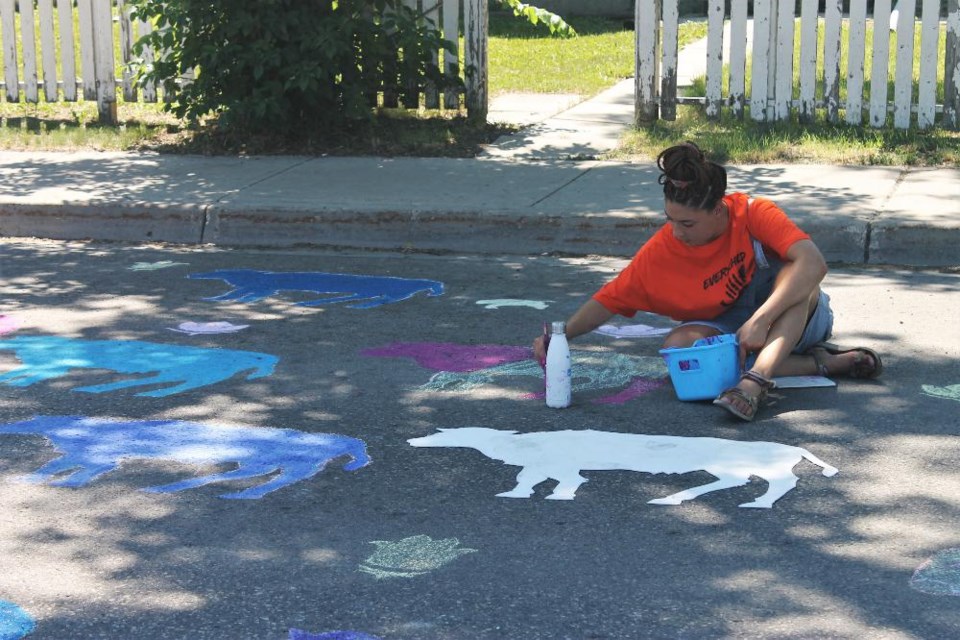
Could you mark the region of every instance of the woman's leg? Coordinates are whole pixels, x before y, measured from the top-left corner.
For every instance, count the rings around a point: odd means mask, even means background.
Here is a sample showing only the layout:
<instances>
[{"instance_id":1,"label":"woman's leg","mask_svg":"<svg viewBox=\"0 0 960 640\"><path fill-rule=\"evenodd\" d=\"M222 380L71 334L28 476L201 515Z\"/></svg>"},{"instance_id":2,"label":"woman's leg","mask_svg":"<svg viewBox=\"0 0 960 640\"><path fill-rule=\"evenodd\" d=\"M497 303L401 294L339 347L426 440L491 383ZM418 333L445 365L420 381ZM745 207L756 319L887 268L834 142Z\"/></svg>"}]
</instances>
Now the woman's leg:
<instances>
[{"instance_id":1,"label":"woman's leg","mask_svg":"<svg viewBox=\"0 0 960 640\"><path fill-rule=\"evenodd\" d=\"M673 329L666 337L663 344L663 348L686 348L691 346L697 340L722 334L720 330L711 326L691 323L679 326Z\"/></svg>"},{"instance_id":2,"label":"woman's leg","mask_svg":"<svg viewBox=\"0 0 960 640\"><path fill-rule=\"evenodd\" d=\"M768 379L778 376L795 375L813 375L816 371L816 363L811 356L792 355L791 353L800 339L809 318L816 309L819 298L819 287L813 291L808 299L789 308L776 320L771 324L766 343L757 356L751 371ZM736 385L747 398L757 398L762 390L758 383L748 378L743 378ZM726 401L736 407L739 412L749 414L753 410L746 400L735 395L729 395Z\"/></svg>"},{"instance_id":3,"label":"woman's leg","mask_svg":"<svg viewBox=\"0 0 960 640\"><path fill-rule=\"evenodd\" d=\"M813 355L791 353L802 338L807 342L828 338L829 328L823 336L804 336L805 332L821 300L818 287L808 300L789 309L771 325L766 345L757 355L752 371L766 378L824 374ZM830 376L851 375L856 367L867 371L877 366L872 356L864 350L856 350L839 353L830 353L822 348L816 350L817 356ZM747 396L755 399L761 392L760 385L749 379L743 379L736 386ZM748 413L750 409L746 401L731 395L727 400L742 412Z\"/></svg>"}]
</instances>

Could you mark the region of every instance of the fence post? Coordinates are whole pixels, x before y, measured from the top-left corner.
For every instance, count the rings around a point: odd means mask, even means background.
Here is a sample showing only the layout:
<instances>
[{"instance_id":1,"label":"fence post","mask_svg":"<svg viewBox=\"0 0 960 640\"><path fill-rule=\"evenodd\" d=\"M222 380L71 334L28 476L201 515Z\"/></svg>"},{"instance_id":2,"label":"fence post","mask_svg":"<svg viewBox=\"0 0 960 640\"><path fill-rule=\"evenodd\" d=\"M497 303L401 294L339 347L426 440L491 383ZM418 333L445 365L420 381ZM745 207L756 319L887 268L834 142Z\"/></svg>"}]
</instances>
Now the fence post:
<instances>
[{"instance_id":1,"label":"fence post","mask_svg":"<svg viewBox=\"0 0 960 640\"><path fill-rule=\"evenodd\" d=\"M16 17L15 0L0 0L0 22L2 22L2 32L4 69L4 76L6 88L6 97L8 102L19 102L19 85L18 58L16 32Z\"/></svg>"},{"instance_id":2,"label":"fence post","mask_svg":"<svg viewBox=\"0 0 960 640\"><path fill-rule=\"evenodd\" d=\"M746 35L748 8L747 0L731 0L730 29L729 98L733 116L739 120L743 119L746 96Z\"/></svg>"},{"instance_id":3,"label":"fence post","mask_svg":"<svg viewBox=\"0 0 960 640\"><path fill-rule=\"evenodd\" d=\"M772 31L775 35L776 45L774 45L776 56L775 64L771 68L775 77L769 81L769 87L773 88L774 102L774 118L778 121L785 121L790 119L793 93L793 67L795 3L791 0L780 0L777 10L776 24Z\"/></svg>"},{"instance_id":4,"label":"fence post","mask_svg":"<svg viewBox=\"0 0 960 640\"><path fill-rule=\"evenodd\" d=\"M953 128L960 128L960 0L949 0L948 5L947 31L946 36L945 73L944 89L945 89L943 121L944 125Z\"/></svg>"},{"instance_id":5,"label":"fence post","mask_svg":"<svg viewBox=\"0 0 960 640\"><path fill-rule=\"evenodd\" d=\"M803 0L801 11L801 25L799 69L800 87L799 121L803 123L813 122L815 115L815 99L817 60L818 16L818 5L817 0Z\"/></svg>"},{"instance_id":6,"label":"fence post","mask_svg":"<svg viewBox=\"0 0 960 640\"><path fill-rule=\"evenodd\" d=\"M488 112L488 53L487 48L488 26L488 0L464 0L464 35L466 87L465 101L468 113L468 117L485 120Z\"/></svg>"},{"instance_id":7,"label":"fence post","mask_svg":"<svg viewBox=\"0 0 960 640\"><path fill-rule=\"evenodd\" d=\"M725 4L724 0L714 0L708 7L707 63L706 68L706 117L711 120L719 119L721 113L722 97L723 44Z\"/></svg>"},{"instance_id":8,"label":"fence post","mask_svg":"<svg viewBox=\"0 0 960 640\"><path fill-rule=\"evenodd\" d=\"M657 120L659 113L658 105L659 47L661 36L661 0L637 0L635 4L635 68L635 125L637 126Z\"/></svg>"},{"instance_id":9,"label":"fence post","mask_svg":"<svg viewBox=\"0 0 960 640\"><path fill-rule=\"evenodd\" d=\"M921 29L920 68L917 102L917 125L919 129L926 129L934 125L936 110L937 70L940 0L922 0Z\"/></svg>"},{"instance_id":10,"label":"fence post","mask_svg":"<svg viewBox=\"0 0 960 640\"><path fill-rule=\"evenodd\" d=\"M768 98L770 91L770 70L775 67L775 46L771 46L771 30L775 33L776 27L775 9L776 1L754 3L754 39L750 107L752 119L759 122L767 122Z\"/></svg>"},{"instance_id":11,"label":"fence post","mask_svg":"<svg viewBox=\"0 0 960 640\"><path fill-rule=\"evenodd\" d=\"M679 17L678 4L674 2L667 2L662 8L662 28L661 32L662 48L662 61L660 87L660 119L672 121L676 120L677 102L678 47L679 27Z\"/></svg>"},{"instance_id":12,"label":"fence post","mask_svg":"<svg viewBox=\"0 0 960 640\"><path fill-rule=\"evenodd\" d=\"M896 47L894 93L894 112L893 119L894 127L900 129L908 129L911 121L913 81L914 37L916 18L916 0L897 0Z\"/></svg>"},{"instance_id":13,"label":"fence post","mask_svg":"<svg viewBox=\"0 0 960 640\"><path fill-rule=\"evenodd\" d=\"M96 92L96 97L100 122L104 124L117 125L116 83L115 73L114 42L112 24L112 0L94 0L92 7L92 18L94 30L94 68Z\"/></svg>"},{"instance_id":14,"label":"fence post","mask_svg":"<svg viewBox=\"0 0 960 640\"><path fill-rule=\"evenodd\" d=\"M885 126L887 118L889 67L889 45L890 33L889 26L891 10L891 0L874 0L873 21L874 27L869 116L871 126L878 128Z\"/></svg>"},{"instance_id":15,"label":"fence post","mask_svg":"<svg viewBox=\"0 0 960 640\"><path fill-rule=\"evenodd\" d=\"M825 20L823 50L824 68L823 72L824 100L826 108L827 120L832 123L837 123L839 119L840 96L841 28L842 0L827 0L825 8Z\"/></svg>"}]
</instances>

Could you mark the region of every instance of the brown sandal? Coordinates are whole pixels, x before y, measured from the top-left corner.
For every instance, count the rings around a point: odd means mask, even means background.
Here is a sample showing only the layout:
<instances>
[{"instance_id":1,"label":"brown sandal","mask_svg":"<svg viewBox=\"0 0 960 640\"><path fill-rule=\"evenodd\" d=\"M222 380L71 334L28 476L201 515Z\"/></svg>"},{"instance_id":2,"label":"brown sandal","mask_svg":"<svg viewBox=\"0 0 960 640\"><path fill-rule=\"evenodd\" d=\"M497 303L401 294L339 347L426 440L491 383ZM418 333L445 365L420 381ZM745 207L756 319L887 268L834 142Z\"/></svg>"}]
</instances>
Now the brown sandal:
<instances>
[{"instance_id":1,"label":"brown sandal","mask_svg":"<svg viewBox=\"0 0 960 640\"><path fill-rule=\"evenodd\" d=\"M852 368L846 375L851 378L862 379L874 379L880 376L883 370L883 365L880 357L876 351L866 347L844 348L830 342L822 342L815 345L808 350L807 355L813 356L819 376L827 377L831 375L823 361L823 354L840 355L852 352L856 354ZM872 365L866 356L873 360Z\"/></svg>"},{"instance_id":2,"label":"brown sandal","mask_svg":"<svg viewBox=\"0 0 960 640\"><path fill-rule=\"evenodd\" d=\"M740 380L749 380L757 384L761 388L757 396L749 396L736 386L726 389L712 403L722 407L729 412L745 421L752 421L756 414L761 403L766 399L768 392L777 385L774 381L752 371L746 371L741 376ZM749 412L742 412L732 403L734 399L741 400L749 406Z\"/></svg>"}]
</instances>

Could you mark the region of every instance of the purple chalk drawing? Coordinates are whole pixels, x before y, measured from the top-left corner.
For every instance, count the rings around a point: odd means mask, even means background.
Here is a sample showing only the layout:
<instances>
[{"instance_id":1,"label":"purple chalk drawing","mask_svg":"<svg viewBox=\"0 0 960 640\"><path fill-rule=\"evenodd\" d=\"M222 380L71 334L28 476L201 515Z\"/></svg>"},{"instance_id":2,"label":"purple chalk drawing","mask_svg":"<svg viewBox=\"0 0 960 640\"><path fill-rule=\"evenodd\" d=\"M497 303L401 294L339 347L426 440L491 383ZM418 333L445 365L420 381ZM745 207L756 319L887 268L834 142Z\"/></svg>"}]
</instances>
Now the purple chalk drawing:
<instances>
[{"instance_id":1,"label":"purple chalk drawing","mask_svg":"<svg viewBox=\"0 0 960 640\"><path fill-rule=\"evenodd\" d=\"M299 306L317 306L333 303L356 301L348 308L365 309L405 300L419 293L425 293L429 296L441 296L444 291L444 283L433 280L316 272L274 272L245 269L234 269L191 274L186 277L193 279L219 279L234 287L229 292L206 300L248 303L258 301L285 291L296 291L323 294L342 294L294 303Z\"/></svg>"},{"instance_id":2,"label":"purple chalk drawing","mask_svg":"<svg viewBox=\"0 0 960 640\"><path fill-rule=\"evenodd\" d=\"M0 425L0 434L36 434L48 438L61 455L22 479L28 482L43 483L61 487L82 487L100 476L117 468L125 459L163 459L189 464L236 464L236 469L143 489L155 493L176 492L218 482L270 478L260 484L219 497L234 499L257 499L268 493L312 477L324 469L327 463L339 457L351 458L342 467L350 472L370 464L364 441L338 434L308 433L290 429L217 425L168 420L146 421L125 421L77 416L36 416L30 420Z\"/></svg>"},{"instance_id":3,"label":"purple chalk drawing","mask_svg":"<svg viewBox=\"0 0 960 640\"><path fill-rule=\"evenodd\" d=\"M149 397L162 397L226 380L248 370L247 380L271 375L278 361L277 357L269 354L249 351L214 349L129 340L112 340L92 341L50 336L19 336L14 338L0 340L0 350L13 350L22 365L0 375L0 383L18 387L30 386L36 383L67 375L72 369L83 368L112 370L121 373L153 373L151 377L125 379L111 383L76 388L72 391L90 393L102 393L122 389L176 383L176 385L136 394Z\"/></svg>"},{"instance_id":4,"label":"purple chalk drawing","mask_svg":"<svg viewBox=\"0 0 960 640\"><path fill-rule=\"evenodd\" d=\"M384 357L410 357L422 367L438 371L461 372L471 372L511 362L521 361L532 357L532 350L528 347L486 344L480 345L466 345L451 343L394 343L383 347L366 349L360 352L363 356Z\"/></svg>"},{"instance_id":5,"label":"purple chalk drawing","mask_svg":"<svg viewBox=\"0 0 960 640\"><path fill-rule=\"evenodd\" d=\"M0 315L0 335L6 334L15 331L19 328L19 322L13 317L4 315Z\"/></svg>"},{"instance_id":6,"label":"purple chalk drawing","mask_svg":"<svg viewBox=\"0 0 960 640\"><path fill-rule=\"evenodd\" d=\"M952 548L940 552L920 565L915 571L909 583L911 587L921 592L934 595L960 596L960 548Z\"/></svg>"},{"instance_id":7,"label":"purple chalk drawing","mask_svg":"<svg viewBox=\"0 0 960 640\"><path fill-rule=\"evenodd\" d=\"M291 628L289 631L289 640L381 640L379 637L355 631L334 631L318 633L312 633L305 631Z\"/></svg>"},{"instance_id":8,"label":"purple chalk drawing","mask_svg":"<svg viewBox=\"0 0 960 640\"><path fill-rule=\"evenodd\" d=\"M633 399L667 385L667 378L656 379L636 378L629 386L619 393L593 401L598 404L623 404Z\"/></svg>"},{"instance_id":9,"label":"purple chalk drawing","mask_svg":"<svg viewBox=\"0 0 960 640\"><path fill-rule=\"evenodd\" d=\"M619 393L591 401L596 404L611 404L620 405L640 396L664 386L668 383L666 379L655 379L637 378L628 387ZM545 399L545 391L533 394L527 394L522 397L526 398L531 398L541 400Z\"/></svg>"},{"instance_id":10,"label":"purple chalk drawing","mask_svg":"<svg viewBox=\"0 0 960 640\"><path fill-rule=\"evenodd\" d=\"M30 634L35 628L35 622L32 617L16 604L4 600L0 600L0 640L18 640Z\"/></svg>"},{"instance_id":11,"label":"purple chalk drawing","mask_svg":"<svg viewBox=\"0 0 960 640\"><path fill-rule=\"evenodd\" d=\"M385 347L363 350L362 355L385 357L410 357L423 367L437 371L421 389L429 391L468 392L507 377L532 377L542 381L544 371L531 357L531 350L526 347L499 345L460 345L448 343L395 343ZM573 391L578 392L600 389L621 389L618 393L591 401L597 403L621 404L661 386L667 381L667 370L662 358L655 356L640 356L603 352L574 351L572 355ZM542 392L521 396L527 398L544 398Z\"/></svg>"}]
</instances>

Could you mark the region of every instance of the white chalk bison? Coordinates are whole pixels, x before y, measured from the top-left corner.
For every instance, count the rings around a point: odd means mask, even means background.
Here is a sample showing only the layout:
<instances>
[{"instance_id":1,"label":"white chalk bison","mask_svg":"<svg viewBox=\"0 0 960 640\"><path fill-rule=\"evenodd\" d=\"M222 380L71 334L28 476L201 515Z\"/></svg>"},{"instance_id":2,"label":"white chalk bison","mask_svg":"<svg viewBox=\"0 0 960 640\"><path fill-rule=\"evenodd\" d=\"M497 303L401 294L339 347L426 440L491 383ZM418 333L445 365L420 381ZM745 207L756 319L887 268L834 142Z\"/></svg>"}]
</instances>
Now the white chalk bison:
<instances>
[{"instance_id":1,"label":"white chalk bison","mask_svg":"<svg viewBox=\"0 0 960 640\"><path fill-rule=\"evenodd\" d=\"M529 498L537 484L552 479L558 483L547 499L572 500L579 486L588 480L580 475L581 470L630 470L642 472L679 474L703 470L715 476L717 481L652 500L650 504L676 505L709 492L747 484L754 475L768 481L768 491L755 500L738 506L757 508L771 508L774 502L794 488L798 480L791 469L804 458L821 467L823 476L834 476L838 471L803 448L769 442L747 442L705 437L687 437L618 433L590 430L525 433L480 427L441 429L435 434L407 440L414 447L466 447L476 449L491 459L522 467L514 489L497 495L498 497Z\"/></svg>"}]
</instances>

